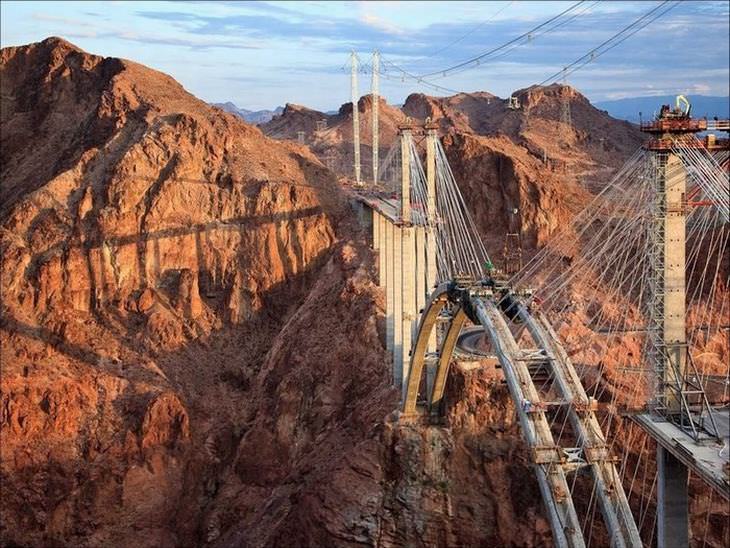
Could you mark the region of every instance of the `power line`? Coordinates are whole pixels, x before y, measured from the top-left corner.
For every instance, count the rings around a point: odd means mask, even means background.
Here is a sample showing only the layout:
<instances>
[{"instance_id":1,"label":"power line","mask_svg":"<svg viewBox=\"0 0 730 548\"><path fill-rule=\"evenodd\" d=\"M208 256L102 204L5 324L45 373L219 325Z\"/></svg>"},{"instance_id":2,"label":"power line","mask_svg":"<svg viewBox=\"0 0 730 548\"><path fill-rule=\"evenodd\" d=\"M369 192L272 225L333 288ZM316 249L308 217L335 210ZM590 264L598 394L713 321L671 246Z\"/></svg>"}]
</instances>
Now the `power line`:
<instances>
[{"instance_id":1,"label":"power line","mask_svg":"<svg viewBox=\"0 0 730 548\"><path fill-rule=\"evenodd\" d=\"M578 11L565 20L556 22L552 27L546 28L534 34L528 34L526 41L519 41L503 51L498 52L493 55L489 56L489 61L494 61L507 55L519 47L533 42L538 37L543 36L567 24L588 11L601 1L597 0ZM450 75L457 74L475 67L479 65L468 65L457 70L453 70L449 72ZM443 73L435 78L442 78L448 75ZM480 63L484 61L483 58Z\"/></svg>"},{"instance_id":2,"label":"power line","mask_svg":"<svg viewBox=\"0 0 730 548\"><path fill-rule=\"evenodd\" d=\"M587 0L581 0L565 10L515 38L505 43L475 57L469 59L447 68L419 75L418 78L430 77L441 74L445 76L448 73L469 65L477 66L483 59L511 45L520 41L525 38L530 37L536 32L574 10Z\"/></svg>"},{"instance_id":3,"label":"power line","mask_svg":"<svg viewBox=\"0 0 730 548\"><path fill-rule=\"evenodd\" d=\"M430 54L421 58L424 59L431 58L439 54L468 37L488 23L495 19L495 18L515 2L512 0L497 11L490 17L476 26L465 34L441 48Z\"/></svg>"},{"instance_id":4,"label":"power line","mask_svg":"<svg viewBox=\"0 0 730 548\"><path fill-rule=\"evenodd\" d=\"M537 36L541 36L558 28L570 22L599 2L596 1L561 22L560 18L573 11L587 1L581 0L560 13L554 16L519 36L483 54L454 66L434 72L421 75L417 75L406 70L391 61L383 58L384 63L401 73L402 79L406 77L419 83L437 90L455 94L461 92L424 79L437 74L444 78L449 73L460 72L478 64L487 57L496 53L501 56L505 55L520 45L519 42L526 38L528 44ZM442 51L475 31L477 27L459 39L444 47ZM499 11L491 17L496 17ZM508 3L503 9L510 5ZM488 20L480 25L485 24Z\"/></svg>"},{"instance_id":5,"label":"power line","mask_svg":"<svg viewBox=\"0 0 730 548\"><path fill-rule=\"evenodd\" d=\"M420 84L440 91L444 91L448 93L456 94L461 93L460 91L436 84L409 72L385 58L381 55L381 61L386 65L401 73L403 79L406 77ZM380 74L387 79L394 80L383 72Z\"/></svg>"},{"instance_id":6,"label":"power line","mask_svg":"<svg viewBox=\"0 0 730 548\"><path fill-rule=\"evenodd\" d=\"M407 78L427 87L440 91L455 94L462 92L424 79L437 74L445 75L449 72L459 72L478 65L480 61L488 56L497 53L500 58L519 46L519 40L529 37L528 42L532 40L536 30L543 30L536 35L543 35L556 29L568 23L592 7L596 2L562 21L558 21L561 17L574 10L587 0L582 0L567 9L514 39L481 55L443 70L421 75L417 75L406 70L389 60L381 57L384 65L392 68L401 74L401 81ZM673 9L680 4L681 0L665 0L612 36L550 77L537 84L541 86L561 76L564 78L616 47L635 34ZM398 80L385 73L385 68L380 75L391 81ZM661 9L673 2L667 9ZM557 21L556 25L548 26Z\"/></svg>"},{"instance_id":7,"label":"power line","mask_svg":"<svg viewBox=\"0 0 730 548\"><path fill-rule=\"evenodd\" d=\"M670 3L671 0L664 0L663 2L600 44L562 69L536 85L541 86L557 78L568 76L612 49L673 9L680 4L680 0L677 0L663 11L652 17L658 10ZM610 46L601 51L601 48L610 44ZM648 20L642 24L647 18Z\"/></svg>"},{"instance_id":8,"label":"power line","mask_svg":"<svg viewBox=\"0 0 730 548\"><path fill-rule=\"evenodd\" d=\"M404 83L406 78L415 81L423 86L431 88L435 90L453 94L461 93L460 91L437 84L420 78L414 74L403 69L399 66L383 57L381 52L380 57L384 68L379 70L380 77L389 81ZM359 67L357 72L362 73L372 73L373 69L371 63L361 63L358 56ZM388 66L402 74L401 77L393 76L387 73ZM344 72L348 72L351 70L344 64L341 69Z\"/></svg>"}]
</instances>

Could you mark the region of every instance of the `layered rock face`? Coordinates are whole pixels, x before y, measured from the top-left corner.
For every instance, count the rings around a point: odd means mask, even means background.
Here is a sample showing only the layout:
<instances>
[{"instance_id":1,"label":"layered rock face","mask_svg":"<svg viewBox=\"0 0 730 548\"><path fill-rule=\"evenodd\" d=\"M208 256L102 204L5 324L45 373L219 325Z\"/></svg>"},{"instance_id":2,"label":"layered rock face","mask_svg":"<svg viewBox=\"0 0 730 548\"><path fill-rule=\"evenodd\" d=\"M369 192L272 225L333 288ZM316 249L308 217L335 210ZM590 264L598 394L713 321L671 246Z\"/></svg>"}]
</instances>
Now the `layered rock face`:
<instances>
[{"instance_id":1,"label":"layered rock face","mask_svg":"<svg viewBox=\"0 0 730 548\"><path fill-rule=\"evenodd\" d=\"M420 119L430 118L445 136L444 145L456 179L469 202L481 231L491 239L490 251L497 256L506 232L521 232L523 245L534 248L542 246L558 226L570 221L595 192L600 191L613 174L639 147L643 138L636 127L627 122L616 120L593 107L583 95L568 86L552 85L547 87L535 86L514 92L513 97L519 100L519 108L510 108L508 101L483 92L436 98L420 94L411 94L402 108L405 113ZM570 110L571 124L564 124L561 117L566 106Z\"/></svg>"},{"instance_id":2,"label":"layered rock face","mask_svg":"<svg viewBox=\"0 0 730 548\"><path fill-rule=\"evenodd\" d=\"M333 176L306 149L267 140L258 130L199 101L168 76L124 60L91 56L61 39L1 50L2 92L2 348L2 541L33 545L60 543L171 545L190 543L177 535L176 517L199 478L189 477L193 463L202 458L211 431L241 428L245 391L270 342L330 254L343 204Z\"/></svg>"}]
</instances>

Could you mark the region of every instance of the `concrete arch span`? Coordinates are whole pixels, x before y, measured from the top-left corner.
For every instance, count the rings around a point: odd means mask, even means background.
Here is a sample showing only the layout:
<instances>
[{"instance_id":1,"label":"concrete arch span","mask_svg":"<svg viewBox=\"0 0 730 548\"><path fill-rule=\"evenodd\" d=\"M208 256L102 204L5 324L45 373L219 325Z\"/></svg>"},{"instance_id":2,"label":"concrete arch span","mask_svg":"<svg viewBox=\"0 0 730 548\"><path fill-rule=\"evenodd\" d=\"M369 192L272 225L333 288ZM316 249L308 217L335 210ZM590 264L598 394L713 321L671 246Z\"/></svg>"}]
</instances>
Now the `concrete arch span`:
<instances>
[{"instance_id":1,"label":"concrete arch span","mask_svg":"<svg viewBox=\"0 0 730 548\"><path fill-rule=\"evenodd\" d=\"M403 398L402 412L405 417L417 416L419 398L424 370L429 359L436 359L435 375L432 386L427 386L426 404L428 413L435 415L443 413L443 396L450 364L460 332L467 318L467 308L456 298L454 282L440 284L434 291L425 306L418 326L417 335L411 351L409 374ZM434 337L436 326L445 321L448 325L435 357L428 354L429 343ZM449 304L454 305L448 310Z\"/></svg>"},{"instance_id":2,"label":"concrete arch span","mask_svg":"<svg viewBox=\"0 0 730 548\"><path fill-rule=\"evenodd\" d=\"M531 310L523 297L490 280L475 282L457 281L442 284L432 293L421 316L416 339L410 358L410 371L403 397L402 416L408 418L419 414L418 404L423 373L429 359L437 359L436 373L427 398L427 409L432 415L443 412L443 394L451 360L462 326L467 318L483 326L499 360L519 419L522 434L530 450L533 465L551 524L556 547L585 547L581 523L572 500L568 476L584 469L593 477L598 504L615 548L641 547L641 540L607 443L593 409L593 402L586 393L574 368L557 335L541 312ZM549 416L559 408L565 411L576 437L554 437ZM429 356L427 349L435 326L442 322L448 324L436 356ZM549 393L540 387L533 375L545 370L553 381ZM520 323L529 333L529 341L520 342L509 327Z\"/></svg>"}]
</instances>

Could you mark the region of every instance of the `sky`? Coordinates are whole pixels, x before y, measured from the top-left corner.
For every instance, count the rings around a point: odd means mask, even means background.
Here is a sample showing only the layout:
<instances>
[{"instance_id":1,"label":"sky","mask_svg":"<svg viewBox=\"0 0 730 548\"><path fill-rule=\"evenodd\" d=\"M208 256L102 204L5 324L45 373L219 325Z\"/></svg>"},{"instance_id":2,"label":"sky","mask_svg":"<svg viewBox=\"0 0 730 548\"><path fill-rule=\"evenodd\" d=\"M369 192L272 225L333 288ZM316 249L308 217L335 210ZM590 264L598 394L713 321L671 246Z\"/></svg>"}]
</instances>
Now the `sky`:
<instances>
[{"instance_id":1,"label":"sky","mask_svg":"<svg viewBox=\"0 0 730 548\"><path fill-rule=\"evenodd\" d=\"M93 54L131 59L171 75L191 92L207 102L232 102L245 109L267 109L292 102L327 112L350 100L350 55L354 50L363 68L358 77L360 95L370 92L371 76L367 71L373 50L380 51L385 72L380 79L380 93L392 104L401 104L410 93L447 94L415 79L403 78L395 66L417 75L438 73L422 80L460 91L488 91L502 97L550 77L658 5L661 1L584 1L558 26L516 42L505 54L455 73L441 71L514 39L577 3L542 1L425 2L405 1L340 2L330 1L262 2L209 1L205 2L90 2L0 1L0 44L4 47L37 42L49 36L60 36ZM729 72L730 1L684 1L653 23L567 77L567 82L595 101L638 96L677 94L728 95Z\"/></svg>"}]
</instances>

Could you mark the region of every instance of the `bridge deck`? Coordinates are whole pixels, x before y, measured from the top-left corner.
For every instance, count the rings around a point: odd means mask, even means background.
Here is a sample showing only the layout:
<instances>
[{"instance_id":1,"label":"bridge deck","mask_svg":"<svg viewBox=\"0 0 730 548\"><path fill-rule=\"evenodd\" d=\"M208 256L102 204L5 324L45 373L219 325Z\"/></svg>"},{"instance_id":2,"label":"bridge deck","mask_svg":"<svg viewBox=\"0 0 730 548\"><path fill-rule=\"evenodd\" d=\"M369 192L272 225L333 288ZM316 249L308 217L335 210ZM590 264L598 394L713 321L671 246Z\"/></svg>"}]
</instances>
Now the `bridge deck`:
<instances>
[{"instance_id":1,"label":"bridge deck","mask_svg":"<svg viewBox=\"0 0 730 548\"><path fill-rule=\"evenodd\" d=\"M730 427L728 414L715 409L713 413L724 446L716 443L698 444L690 436L675 425L667 421L661 421L648 414L637 415L633 418L639 424L663 447L672 454L693 472L710 484L727 499L730 500L730 482L728 468L730 448Z\"/></svg>"},{"instance_id":2,"label":"bridge deck","mask_svg":"<svg viewBox=\"0 0 730 548\"><path fill-rule=\"evenodd\" d=\"M371 191L365 192L356 190L352 190L351 195L357 200L383 215L389 221L395 224L399 224L401 220L400 212L401 208L400 200L384 194L376 193Z\"/></svg>"}]
</instances>

